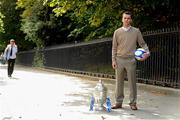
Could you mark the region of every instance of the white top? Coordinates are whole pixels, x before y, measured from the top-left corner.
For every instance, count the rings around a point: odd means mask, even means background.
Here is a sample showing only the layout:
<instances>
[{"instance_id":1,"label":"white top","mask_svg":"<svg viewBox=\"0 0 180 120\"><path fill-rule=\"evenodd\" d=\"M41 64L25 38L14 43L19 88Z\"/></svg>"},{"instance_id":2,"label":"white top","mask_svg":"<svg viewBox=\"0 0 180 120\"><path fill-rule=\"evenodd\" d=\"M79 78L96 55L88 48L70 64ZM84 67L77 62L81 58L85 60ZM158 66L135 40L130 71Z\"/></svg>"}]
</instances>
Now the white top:
<instances>
[{"instance_id":1,"label":"white top","mask_svg":"<svg viewBox=\"0 0 180 120\"><path fill-rule=\"evenodd\" d=\"M124 27L121 28L125 31L127 31L132 27L130 26L126 28Z\"/></svg>"},{"instance_id":2,"label":"white top","mask_svg":"<svg viewBox=\"0 0 180 120\"><path fill-rule=\"evenodd\" d=\"M18 50L17 49L17 45L13 45L12 48L12 56L10 56L11 49L11 45L10 44L8 45L7 46L4 52L4 58L7 60L11 59L15 59L16 58L16 54Z\"/></svg>"}]
</instances>

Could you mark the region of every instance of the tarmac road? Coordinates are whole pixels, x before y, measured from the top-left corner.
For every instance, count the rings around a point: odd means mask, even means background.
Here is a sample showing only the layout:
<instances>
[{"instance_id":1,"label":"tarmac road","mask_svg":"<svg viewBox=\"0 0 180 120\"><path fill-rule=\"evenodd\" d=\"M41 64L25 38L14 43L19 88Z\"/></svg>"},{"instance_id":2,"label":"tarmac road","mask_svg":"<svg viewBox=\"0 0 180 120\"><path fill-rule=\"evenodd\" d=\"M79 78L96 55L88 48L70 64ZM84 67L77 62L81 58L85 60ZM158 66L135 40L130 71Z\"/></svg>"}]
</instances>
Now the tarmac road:
<instances>
[{"instance_id":1,"label":"tarmac road","mask_svg":"<svg viewBox=\"0 0 180 120\"><path fill-rule=\"evenodd\" d=\"M129 108L128 103L129 102L128 98L129 92L128 87L126 84L125 93L125 100L122 109L114 110L109 113L105 111L89 111L89 104L90 96L98 80L97 78L93 78L84 76L77 76L54 72L39 70L27 67L16 66L12 79L7 77L6 65L0 65L0 120L180 120L180 90L168 88L154 87L154 86L138 84L138 106L139 110L133 111ZM114 101L114 80L103 80L108 90L108 97L109 95L113 104Z\"/></svg>"}]
</instances>

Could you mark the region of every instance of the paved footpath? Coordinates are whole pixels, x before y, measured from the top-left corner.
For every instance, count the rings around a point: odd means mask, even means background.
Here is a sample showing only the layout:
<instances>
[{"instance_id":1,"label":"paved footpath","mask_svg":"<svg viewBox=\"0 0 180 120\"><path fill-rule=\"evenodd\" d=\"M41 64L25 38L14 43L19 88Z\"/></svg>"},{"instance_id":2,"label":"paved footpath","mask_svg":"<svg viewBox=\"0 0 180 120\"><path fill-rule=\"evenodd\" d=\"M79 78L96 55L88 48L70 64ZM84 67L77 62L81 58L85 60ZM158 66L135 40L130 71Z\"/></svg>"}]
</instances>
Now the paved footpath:
<instances>
[{"instance_id":1,"label":"paved footpath","mask_svg":"<svg viewBox=\"0 0 180 120\"><path fill-rule=\"evenodd\" d=\"M180 120L180 91L178 90L167 88L155 87L147 85L138 84L138 104L139 110L133 111L129 108L128 104L129 100L128 101L129 90L126 84L125 91L125 100L122 109L114 110L112 112L108 113L105 111L98 112L93 110L93 112L89 111L89 102L90 96L96 84L98 79L89 77L69 75L55 72L45 71L30 68L26 67L20 67L16 65L14 73L12 78L8 78L7 75L6 66L0 64L0 120ZM108 96L110 96L113 103L114 101L114 82L111 80L104 80L105 85L108 87Z\"/></svg>"}]
</instances>

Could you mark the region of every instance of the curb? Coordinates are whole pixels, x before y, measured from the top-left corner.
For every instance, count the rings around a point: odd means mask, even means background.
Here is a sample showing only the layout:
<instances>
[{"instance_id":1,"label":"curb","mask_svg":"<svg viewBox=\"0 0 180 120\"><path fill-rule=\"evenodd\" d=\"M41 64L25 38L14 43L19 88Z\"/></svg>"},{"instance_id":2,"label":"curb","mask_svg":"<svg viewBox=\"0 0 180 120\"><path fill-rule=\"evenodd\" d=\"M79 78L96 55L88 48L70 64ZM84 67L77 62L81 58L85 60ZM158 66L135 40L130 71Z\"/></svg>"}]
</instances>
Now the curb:
<instances>
[{"instance_id":1,"label":"curb","mask_svg":"<svg viewBox=\"0 0 180 120\"><path fill-rule=\"evenodd\" d=\"M104 74L94 73L87 72L81 71L74 71L64 70L63 68L63 70L56 68L58 69L47 68L48 67L44 68L35 68L41 70L55 73L59 73L72 76L79 77L90 80L97 81L100 79L109 83L115 84L115 76L113 75L105 76ZM140 89L148 91L152 93L154 93L164 95L176 96L180 96L180 89L165 87L161 86L153 85L142 83L137 83L138 90L139 89ZM128 85L127 81L125 81L125 85Z\"/></svg>"}]
</instances>

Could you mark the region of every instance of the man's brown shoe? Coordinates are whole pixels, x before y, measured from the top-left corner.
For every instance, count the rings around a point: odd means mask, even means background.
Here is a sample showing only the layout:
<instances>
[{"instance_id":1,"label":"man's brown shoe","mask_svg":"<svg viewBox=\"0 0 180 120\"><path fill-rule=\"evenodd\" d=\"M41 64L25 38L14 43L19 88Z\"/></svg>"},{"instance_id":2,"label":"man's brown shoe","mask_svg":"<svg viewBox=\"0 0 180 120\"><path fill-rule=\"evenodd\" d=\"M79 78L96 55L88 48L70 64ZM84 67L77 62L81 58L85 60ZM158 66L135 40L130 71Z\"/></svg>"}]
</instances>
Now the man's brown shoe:
<instances>
[{"instance_id":1,"label":"man's brown shoe","mask_svg":"<svg viewBox=\"0 0 180 120\"><path fill-rule=\"evenodd\" d=\"M112 106L112 109L117 109L122 108L122 104L116 104Z\"/></svg>"},{"instance_id":2,"label":"man's brown shoe","mask_svg":"<svg viewBox=\"0 0 180 120\"><path fill-rule=\"evenodd\" d=\"M138 110L137 106L136 105L135 103L134 105L130 105L130 108L133 110Z\"/></svg>"}]
</instances>

